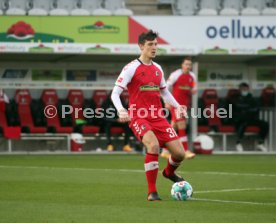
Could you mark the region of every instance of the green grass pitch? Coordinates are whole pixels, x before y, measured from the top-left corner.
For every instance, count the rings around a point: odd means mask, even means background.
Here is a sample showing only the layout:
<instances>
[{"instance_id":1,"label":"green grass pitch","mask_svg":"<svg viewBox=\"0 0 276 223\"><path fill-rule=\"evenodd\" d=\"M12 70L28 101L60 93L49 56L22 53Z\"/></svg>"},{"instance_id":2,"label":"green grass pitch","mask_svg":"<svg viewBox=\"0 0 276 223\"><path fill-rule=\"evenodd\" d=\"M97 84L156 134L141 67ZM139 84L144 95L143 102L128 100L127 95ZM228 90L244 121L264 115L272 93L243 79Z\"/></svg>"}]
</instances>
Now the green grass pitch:
<instances>
[{"instance_id":1,"label":"green grass pitch","mask_svg":"<svg viewBox=\"0 0 276 223\"><path fill-rule=\"evenodd\" d=\"M163 200L159 202L146 202L146 182L143 167L143 155L72 155L23 156L0 156L0 223L96 223L100 222L109 223L139 222L143 223L166 222L184 222L221 223L226 222L233 223L261 223L276 222L276 156L248 155L228 155L198 156L193 160L185 161L178 171L190 182L194 189L193 200L185 201L173 201L170 196L170 191L172 183L162 177L160 172L158 178L158 187L160 196ZM160 158L160 171L166 164L164 159Z\"/></svg>"}]
</instances>

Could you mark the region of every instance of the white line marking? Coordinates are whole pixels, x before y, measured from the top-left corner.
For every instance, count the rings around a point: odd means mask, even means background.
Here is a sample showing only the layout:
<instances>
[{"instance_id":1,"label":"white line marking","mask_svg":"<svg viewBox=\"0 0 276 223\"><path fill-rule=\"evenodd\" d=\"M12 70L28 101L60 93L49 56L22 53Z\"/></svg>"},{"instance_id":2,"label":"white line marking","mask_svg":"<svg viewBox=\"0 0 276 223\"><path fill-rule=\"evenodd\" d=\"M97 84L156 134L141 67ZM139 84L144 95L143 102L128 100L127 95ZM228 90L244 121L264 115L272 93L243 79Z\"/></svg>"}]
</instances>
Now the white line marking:
<instances>
[{"instance_id":1,"label":"white line marking","mask_svg":"<svg viewBox=\"0 0 276 223\"><path fill-rule=\"evenodd\" d=\"M224 203L240 204L253 205L260 205L271 206L275 206L276 204L276 203L268 203L256 202L242 201L238 201L232 200L234 201L228 200L223 200L213 199L197 198L193 198L190 200L201 201L211 202Z\"/></svg>"},{"instance_id":2,"label":"white line marking","mask_svg":"<svg viewBox=\"0 0 276 223\"><path fill-rule=\"evenodd\" d=\"M266 174L250 173L238 173L228 172L224 172L208 171L200 172L194 171L196 172L191 172L189 173L198 174L215 175L223 175L240 176L249 176L266 177L276 177L276 174Z\"/></svg>"},{"instance_id":3,"label":"white line marking","mask_svg":"<svg viewBox=\"0 0 276 223\"><path fill-rule=\"evenodd\" d=\"M234 189L227 189L213 190L199 191L195 191L194 194L199 194L212 193L216 193L231 192L247 191L261 191L276 190L276 188L238 188Z\"/></svg>"},{"instance_id":4,"label":"white line marking","mask_svg":"<svg viewBox=\"0 0 276 223\"><path fill-rule=\"evenodd\" d=\"M61 167L57 167L39 166L12 166L6 165L8 166L0 165L0 168L4 168L19 169L37 169L54 170L66 170L73 171L71 170L89 171L95 171L120 172L128 172L141 173L145 173L145 171L144 170L132 169L109 169L85 168L81 168Z\"/></svg>"},{"instance_id":5,"label":"white line marking","mask_svg":"<svg viewBox=\"0 0 276 223\"><path fill-rule=\"evenodd\" d=\"M144 173L145 171L141 169L142 170L136 169L109 169L85 168L59 167L39 166L14 166L4 165L0 165L0 168L9 168L22 169L20 168L27 169L46 169L55 170L53 169L60 170L68 170L73 171L71 170L91 171L99 171L124 172ZM263 177L276 177L276 174L263 174L247 173L243 173L223 172L218 172L206 171L198 172L200 171L189 172L179 171L179 173L192 174L214 175L218 175L237 176L244 176Z\"/></svg>"}]
</instances>

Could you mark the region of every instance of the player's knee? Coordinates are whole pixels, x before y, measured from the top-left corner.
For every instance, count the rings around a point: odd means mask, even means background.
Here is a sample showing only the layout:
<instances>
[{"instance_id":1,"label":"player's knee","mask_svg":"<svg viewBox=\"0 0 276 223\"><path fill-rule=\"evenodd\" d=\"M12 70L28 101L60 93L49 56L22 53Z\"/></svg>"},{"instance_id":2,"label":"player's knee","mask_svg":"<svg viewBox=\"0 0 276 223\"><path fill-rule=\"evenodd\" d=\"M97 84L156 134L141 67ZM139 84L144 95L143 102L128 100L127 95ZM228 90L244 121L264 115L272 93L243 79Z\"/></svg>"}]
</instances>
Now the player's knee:
<instances>
[{"instance_id":1,"label":"player's knee","mask_svg":"<svg viewBox=\"0 0 276 223\"><path fill-rule=\"evenodd\" d=\"M148 131L150 132L147 132L144 136L142 141L145 146L146 146L148 153L158 154L159 152L159 146L160 148L158 141L156 137L152 131Z\"/></svg>"},{"instance_id":2,"label":"player's knee","mask_svg":"<svg viewBox=\"0 0 276 223\"><path fill-rule=\"evenodd\" d=\"M157 154L159 154L159 145L157 144L150 144L147 149L148 149L148 153Z\"/></svg>"},{"instance_id":3,"label":"player's knee","mask_svg":"<svg viewBox=\"0 0 276 223\"><path fill-rule=\"evenodd\" d=\"M180 150L175 153L174 154L174 158L180 161L183 161L185 157L185 153L183 149L182 151Z\"/></svg>"},{"instance_id":4,"label":"player's knee","mask_svg":"<svg viewBox=\"0 0 276 223\"><path fill-rule=\"evenodd\" d=\"M183 161L185 158L185 152L184 151L180 153L179 156L179 160Z\"/></svg>"}]
</instances>

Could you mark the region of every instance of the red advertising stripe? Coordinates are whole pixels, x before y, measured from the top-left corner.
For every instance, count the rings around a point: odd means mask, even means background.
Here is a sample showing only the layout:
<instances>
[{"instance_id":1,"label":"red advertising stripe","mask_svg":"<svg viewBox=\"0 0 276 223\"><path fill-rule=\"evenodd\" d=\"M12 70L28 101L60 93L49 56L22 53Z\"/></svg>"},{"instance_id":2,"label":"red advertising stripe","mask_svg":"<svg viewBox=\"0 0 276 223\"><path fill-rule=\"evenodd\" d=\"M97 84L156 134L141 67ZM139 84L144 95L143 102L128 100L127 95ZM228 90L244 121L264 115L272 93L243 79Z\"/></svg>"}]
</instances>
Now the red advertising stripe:
<instances>
[{"instance_id":1,"label":"red advertising stripe","mask_svg":"<svg viewBox=\"0 0 276 223\"><path fill-rule=\"evenodd\" d=\"M145 27L141 24L139 23L131 17L129 17L128 27L129 33L129 43L136 43L137 45L138 40L138 36L143 32L147 32L149 29ZM162 38L160 37L158 37L157 40L159 44L168 44L168 42ZM158 32L158 30L153 30L156 31Z\"/></svg>"}]
</instances>

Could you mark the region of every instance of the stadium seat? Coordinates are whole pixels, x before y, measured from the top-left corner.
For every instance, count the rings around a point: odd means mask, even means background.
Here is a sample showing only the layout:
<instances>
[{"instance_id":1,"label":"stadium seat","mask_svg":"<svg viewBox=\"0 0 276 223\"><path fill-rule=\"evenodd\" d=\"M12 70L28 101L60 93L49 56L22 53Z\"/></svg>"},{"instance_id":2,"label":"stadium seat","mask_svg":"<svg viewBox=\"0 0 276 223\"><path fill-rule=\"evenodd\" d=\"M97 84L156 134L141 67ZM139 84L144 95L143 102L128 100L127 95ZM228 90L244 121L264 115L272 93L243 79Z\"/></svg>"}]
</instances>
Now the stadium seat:
<instances>
[{"instance_id":1,"label":"stadium seat","mask_svg":"<svg viewBox=\"0 0 276 223\"><path fill-rule=\"evenodd\" d=\"M260 12L265 8L266 4L264 0L247 0L246 2L246 6L241 12L242 15L251 16L252 14L252 16L256 15L260 15Z\"/></svg>"},{"instance_id":2,"label":"stadium seat","mask_svg":"<svg viewBox=\"0 0 276 223\"><path fill-rule=\"evenodd\" d=\"M111 127L111 134L114 135L120 135L124 133L125 132L123 127L118 127L120 126L117 127L113 126L115 127Z\"/></svg>"},{"instance_id":3,"label":"stadium seat","mask_svg":"<svg viewBox=\"0 0 276 223\"><path fill-rule=\"evenodd\" d=\"M234 103L236 99L239 94L239 90L234 88L230 89L229 89L227 93L226 100L228 104L232 104Z\"/></svg>"},{"instance_id":4,"label":"stadium seat","mask_svg":"<svg viewBox=\"0 0 276 223\"><path fill-rule=\"evenodd\" d=\"M129 9L122 7L124 8L120 8L116 10L115 10L113 14L119 16L129 16L133 15L133 11Z\"/></svg>"},{"instance_id":5,"label":"stadium seat","mask_svg":"<svg viewBox=\"0 0 276 223\"><path fill-rule=\"evenodd\" d=\"M47 125L50 131L58 133L72 133L73 131L73 127L71 126L61 126L61 123L58 115L57 115L53 117L46 117ZM59 101L56 90L52 89L46 89L48 90L44 90L41 96L41 99L45 107L50 105L56 107L57 109Z\"/></svg>"},{"instance_id":6,"label":"stadium seat","mask_svg":"<svg viewBox=\"0 0 276 223\"><path fill-rule=\"evenodd\" d=\"M267 16L272 16L270 15L275 16L276 14L276 1L274 0L266 0L266 3L264 8L261 12L261 14Z\"/></svg>"},{"instance_id":7,"label":"stadium seat","mask_svg":"<svg viewBox=\"0 0 276 223\"><path fill-rule=\"evenodd\" d=\"M210 130L208 126L198 126L198 132L201 133L208 133Z\"/></svg>"},{"instance_id":8,"label":"stadium seat","mask_svg":"<svg viewBox=\"0 0 276 223\"><path fill-rule=\"evenodd\" d=\"M276 99L275 94L276 96L276 91L274 87L273 86L269 86L267 87L262 90L261 97L261 103L263 107L274 107L275 105L275 101Z\"/></svg>"},{"instance_id":9,"label":"stadium seat","mask_svg":"<svg viewBox=\"0 0 276 223\"><path fill-rule=\"evenodd\" d=\"M129 16L133 15L133 14L132 10L126 8L125 5L125 1L123 0L105 0L105 8L109 10L115 15L122 15Z\"/></svg>"},{"instance_id":10,"label":"stadium seat","mask_svg":"<svg viewBox=\"0 0 276 223\"><path fill-rule=\"evenodd\" d=\"M93 9L92 15L101 16L108 16L112 15L112 12L104 8L100 7L98 8L94 10Z\"/></svg>"},{"instance_id":11,"label":"stadium seat","mask_svg":"<svg viewBox=\"0 0 276 223\"><path fill-rule=\"evenodd\" d=\"M30 8L30 1L28 0L9 0L8 3L8 8L6 12L6 15L26 15L26 11Z\"/></svg>"},{"instance_id":12,"label":"stadium seat","mask_svg":"<svg viewBox=\"0 0 276 223\"><path fill-rule=\"evenodd\" d=\"M0 89L0 132L2 132L4 128L8 126L7 122L6 111L6 107L7 99L5 97L4 91Z\"/></svg>"},{"instance_id":13,"label":"stadium seat","mask_svg":"<svg viewBox=\"0 0 276 223\"><path fill-rule=\"evenodd\" d=\"M256 134L260 131L259 127L255 126L247 126L245 130L245 132L250 133L256 133Z\"/></svg>"},{"instance_id":14,"label":"stadium seat","mask_svg":"<svg viewBox=\"0 0 276 223\"><path fill-rule=\"evenodd\" d=\"M104 90L95 90L93 93L92 99L95 103L96 104L96 108L100 108L103 102L107 99L108 95L108 91Z\"/></svg>"},{"instance_id":15,"label":"stadium seat","mask_svg":"<svg viewBox=\"0 0 276 223\"><path fill-rule=\"evenodd\" d=\"M50 10L53 8L53 1L37 0L33 0L32 3L32 9L29 10L28 15L43 16L44 16L48 15Z\"/></svg>"},{"instance_id":16,"label":"stadium seat","mask_svg":"<svg viewBox=\"0 0 276 223\"><path fill-rule=\"evenodd\" d=\"M70 104L73 108L74 109L78 109L78 114L76 114L72 113L72 117L75 122L75 119L84 119L83 113L82 109L83 109L84 98L83 93L81 90L70 90L68 93L68 94L67 98Z\"/></svg>"},{"instance_id":17,"label":"stadium seat","mask_svg":"<svg viewBox=\"0 0 276 223\"><path fill-rule=\"evenodd\" d=\"M172 6L173 14L176 15L180 15L189 16L194 15L196 10L197 10L197 1L191 0L176 0L172 1Z\"/></svg>"},{"instance_id":18,"label":"stadium seat","mask_svg":"<svg viewBox=\"0 0 276 223\"><path fill-rule=\"evenodd\" d=\"M217 95L217 91L214 89L205 89L202 95L202 99L204 106L205 109L212 108L213 106L214 110L214 114L212 115L207 109L206 115L211 116L213 117L211 117L207 118L208 123L209 127L215 130L218 130L218 127L221 126L221 121L219 117L217 115L216 117L216 110L218 109L219 105L219 100Z\"/></svg>"},{"instance_id":19,"label":"stadium seat","mask_svg":"<svg viewBox=\"0 0 276 223\"><path fill-rule=\"evenodd\" d=\"M0 0L0 15L3 15L4 14L4 10L7 8L6 1L7 0Z\"/></svg>"},{"instance_id":20,"label":"stadium seat","mask_svg":"<svg viewBox=\"0 0 276 223\"><path fill-rule=\"evenodd\" d=\"M263 9L261 13L262 15L269 16L275 16L276 14L276 8L271 7L267 7Z\"/></svg>"},{"instance_id":21,"label":"stadium seat","mask_svg":"<svg viewBox=\"0 0 276 223\"><path fill-rule=\"evenodd\" d=\"M260 11L266 7L266 1L264 0L247 0L246 3L246 8L254 8L259 10Z\"/></svg>"},{"instance_id":22,"label":"stadium seat","mask_svg":"<svg viewBox=\"0 0 276 223\"><path fill-rule=\"evenodd\" d=\"M11 139L19 139L21 134L21 128L17 125L18 126L9 125L8 118L7 114L10 113L14 119L16 115L11 114L10 110L8 109L10 102L4 94L3 95L3 90L0 89L0 135L2 135L6 138Z\"/></svg>"},{"instance_id":23,"label":"stadium seat","mask_svg":"<svg viewBox=\"0 0 276 223\"><path fill-rule=\"evenodd\" d=\"M222 133L234 133L236 131L234 125L223 125L218 127L218 131Z\"/></svg>"},{"instance_id":24,"label":"stadium seat","mask_svg":"<svg viewBox=\"0 0 276 223\"><path fill-rule=\"evenodd\" d=\"M220 1L218 0L201 0L200 3L200 10L198 11L198 15L205 16L211 16L219 14L218 13L219 8L220 10Z\"/></svg>"},{"instance_id":25,"label":"stadium seat","mask_svg":"<svg viewBox=\"0 0 276 223\"><path fill-rule=\"evenodd\" d=\"M56 8L52 9L49 14L53 16L68 16L71 12L73 9L77 8L77 2L74 0L58 0L56 3Z\"/></svg>"},{"instance_id":26,"label":"stadium seat","mask_svg":"<svg viewBox=\"0 0 276 223\"><path fill-rule=\"evenodd\" d=\"M76 114L72 113L72 119L74 124L77 128L77 131L79 131L85 134L99 133L99 129L101 129L97 126L84 124L79 126L79 128L78 129L78 125L76 122L77 119L84 120L85 122L86 118L84 115L83 111L84 109L84 96L82 91L80 90L70 90L67 97L70 104L73 108L74 109L78 109L78 114Z\"/></svg>"},{"instance_id":27,"label":"stadium seat","mask_svg":"<svg viewBox=\"0 0 276 223\"><path fill-rule=\"evenodd\" d=\"M35 126L34 123L33 119L33 115L31 111L31 107L30 107L32 100L29 90L17 90L15 96L15 100L17 104L18 108L18 113L20 121L20 124L22 128L22 132L23 131L30 133L45 133L47 132L47 128L44 126Z\"/></svg>"},{"instance_id":28,"label":"stadium seat","mask_svg":"<svg viewBox=\"0 0 276 223\"><path fill-rule=\"evenodd\" d=\"M102 0L81 0L80 3L80 7L72 10L71 13L71 15L77 15L86 16L91 15L94 10L100 7L101 1Z\"/></svg>"},{"instance_id":29,"label":"stadium seat","mask_svg":"<svg viewBox=\"0 0 276 223\"><path fill-rule=\"evenodd\" d=\"M239 13L242 7L242 0L224 0L223 3L223 8L220 12L220 15L231 16L239 15Z\"/></svg>"},{"instance_id":30,"label":"stadium seat","mask_svg":"<svg viewBox=\"0 0 276 223\"><path fill-rule=\"evenodd\" d=\"M114 135L120 135L124 133L125 132L123 127L116 126L112 126L114 127L111 127L111 134ZM120 97L124 105L128 105L129 101L129 95L127 90L124 90L121 94L121 96Z\"/></svg>"},{"instance_id":31,"label":"stadium seat","mask_svg":"<svg viewBox=\"0 0 276 223\"><path fill-rule=\"evenodd\" d=\"M241 15L246 16L255 16L260 15L260 11L258 9L252 8L245 8L241 11Z\"/></svg>"}]
</instances>

